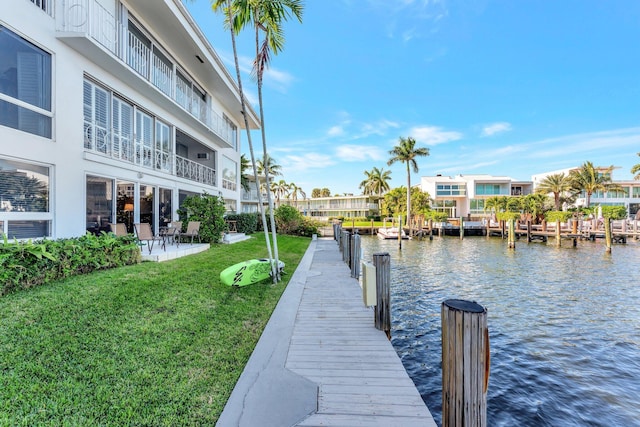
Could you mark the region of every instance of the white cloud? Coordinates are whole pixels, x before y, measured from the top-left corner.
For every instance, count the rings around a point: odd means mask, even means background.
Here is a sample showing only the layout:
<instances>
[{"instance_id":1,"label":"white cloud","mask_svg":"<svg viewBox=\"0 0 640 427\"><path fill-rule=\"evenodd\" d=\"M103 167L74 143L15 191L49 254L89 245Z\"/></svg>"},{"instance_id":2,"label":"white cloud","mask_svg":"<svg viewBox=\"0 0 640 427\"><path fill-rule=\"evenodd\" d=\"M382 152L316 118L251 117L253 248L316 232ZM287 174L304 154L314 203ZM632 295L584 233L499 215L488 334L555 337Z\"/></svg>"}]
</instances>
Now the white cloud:
<instances>
[{"instance_id":1,"label":"white cloud","mask_svg":"<svg viewBox=\"0 0 640 427\"><path fill-rule=\"evenodd\" d=\"M326 154L314 153L307 153L302 155L287 155L283 160L282 164L284 173L299 171L304 171L310 169L324 168L333 165L337 163L336 159L332 156Z\"/></svg>"},{"instance_id":2,"label":"white cloud","mask_svg":"<svg viewBox=\"0 0 640 427\"><path fill-rule=\"evenodd\" d=\"M486 137L505 132L512 130L511 124L507 122L497 122L484 126L481 133L481 137Z\"/></svg>"},{"instance_id":3,"label":"white cloud","mask_svg":"<svg viewBox=\"0 0 640 427\"><path fill-rule=\"evenodd\" d=\"M350 162L370 160L379 161L386 160L388 156L383 150L378 147L374 146L350 145L344 145L336 147L336 156L342 161Z\"/></svg>"},{"instance_id":4,"label":"white cloud","mask_svg":"<svg viewBox=\"0 0 640 427\"><path fill-rule=\"evenodd\" d=\"M462 133L455 131L446 131L439 127L435 126L420 126L418 127L414 127L409 130L409 136L413 137L417 141L429 145L436 145L461 139L464 135Z\"/></svg>"},{"instance_id":5,"label":"white cloud","mask_svg":"<svg viewBox=\"0 0 640 427\"><path fill-rule=\"evenodd\" d=\"M340 125L336 125L332 127L327 131L327 135L330 137L335 137L344 135L345 132L343 127Z\"/></svg>"}]
</instances>

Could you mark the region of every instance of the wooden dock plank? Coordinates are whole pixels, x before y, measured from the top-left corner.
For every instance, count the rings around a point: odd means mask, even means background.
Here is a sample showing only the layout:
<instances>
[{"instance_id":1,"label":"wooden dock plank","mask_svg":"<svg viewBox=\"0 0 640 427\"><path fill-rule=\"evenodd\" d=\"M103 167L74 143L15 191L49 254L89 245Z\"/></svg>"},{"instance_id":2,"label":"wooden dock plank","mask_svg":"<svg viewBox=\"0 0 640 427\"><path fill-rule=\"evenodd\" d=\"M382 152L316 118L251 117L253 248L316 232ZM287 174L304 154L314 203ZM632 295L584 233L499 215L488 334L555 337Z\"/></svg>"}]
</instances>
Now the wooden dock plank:
<instances>
[{"instance_id":1,"label":"wooden dock plank","mask_svg":"<svg viewBox=\"0 0 640 427\"><path fill-rule=\"evenodd\" d=\"M384 332L375 329L373 311L363 305L361 291L358 281L352 278L346 279L350 274L334 241L318 242L330 246L325 250L316 250L313 269L318 268L317 274L307 278L290 342L285 367L293 372L318 384L318 412L298 424L302 426L322 425L327 426L435 426L432 417ZM337 268L343 269L345 278L336 281Z\"/></svg>"}]
</instances>

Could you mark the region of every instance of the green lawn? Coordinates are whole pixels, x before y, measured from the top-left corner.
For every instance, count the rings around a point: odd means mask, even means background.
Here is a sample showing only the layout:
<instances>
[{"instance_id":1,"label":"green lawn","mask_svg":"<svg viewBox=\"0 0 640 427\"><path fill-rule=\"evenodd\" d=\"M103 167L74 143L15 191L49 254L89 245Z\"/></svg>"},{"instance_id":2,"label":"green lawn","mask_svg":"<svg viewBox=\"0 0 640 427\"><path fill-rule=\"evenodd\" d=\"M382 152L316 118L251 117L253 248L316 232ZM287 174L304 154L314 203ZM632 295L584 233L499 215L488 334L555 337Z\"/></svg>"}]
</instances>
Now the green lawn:
<instances>
[{"instance_id":1,"label":"green lawn","mask_svg":"<svg viewBox=\"0 0 640 427\"><path fill-rule=\"evenodd\" d=\"M222 269L242 260L267 256L263 233L256 238L231 245L216 245L206 252L163 263L147 263L99 272L0 297L0 426L9 425L118 425L213 425L218 418L258 339L286 285L311 239L286 236L278 236L280 259L286 262L284 281L275 286L269 282L242 288L230 288L220 283L219 274Z\"/></svg>"}]
</instances>

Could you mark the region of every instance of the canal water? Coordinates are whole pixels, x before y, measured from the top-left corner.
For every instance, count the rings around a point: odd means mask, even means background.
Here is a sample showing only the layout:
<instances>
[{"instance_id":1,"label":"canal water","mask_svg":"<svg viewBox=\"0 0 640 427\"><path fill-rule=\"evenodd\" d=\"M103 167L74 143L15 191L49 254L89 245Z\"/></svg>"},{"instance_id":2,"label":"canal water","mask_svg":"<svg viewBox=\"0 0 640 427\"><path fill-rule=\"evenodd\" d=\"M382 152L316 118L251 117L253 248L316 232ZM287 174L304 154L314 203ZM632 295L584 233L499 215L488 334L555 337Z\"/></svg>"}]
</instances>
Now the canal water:
<instances>
[{"instance_id":1,"label":"canal water","mask_svg":"<svg viewBox=\"0 0 640 427\"><path fill-rule=\"evenodd\" d=\"M391 255L392 342L437 423L441 426L441 305L444 300L454 298L474 301L487 308L491 350L491 370L487 400L488 426L640 426L640 243L614 245L612 255L605 254L603 242L579 242L577 247L555 247L552 238L548 244L518 242L515 251L508 249L506 241L499 238L468 237L463 240L453 237L403 241L399 251L398 242L362 236L363 260L371 260L374 253L387 252Z\"/></svg>"}]
</instances>

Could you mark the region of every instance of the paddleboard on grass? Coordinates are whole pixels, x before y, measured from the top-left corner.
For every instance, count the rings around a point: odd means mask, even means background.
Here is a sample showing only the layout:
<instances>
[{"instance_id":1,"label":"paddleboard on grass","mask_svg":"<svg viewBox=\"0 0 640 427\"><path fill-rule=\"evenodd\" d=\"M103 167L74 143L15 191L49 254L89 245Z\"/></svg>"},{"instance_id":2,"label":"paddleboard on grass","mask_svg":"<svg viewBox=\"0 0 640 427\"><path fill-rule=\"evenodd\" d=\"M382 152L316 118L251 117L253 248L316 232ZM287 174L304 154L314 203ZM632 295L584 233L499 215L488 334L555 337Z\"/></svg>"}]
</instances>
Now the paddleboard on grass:
<instances>
[{"instance_id":1,"label":"paddleboard on grass","mask_svg":"<svg viewBox=\"0 0 640 427\"><path fill-rule=\"evenodd\" d=\"M268 259L252 259L231 266L227 268L220 273L220 280L225 284L229 286L245 286L265 280L271 277L271 267ZM279 260L279 268L281 272L284 268L284 263Z\"/></svg>"}]
</instances>

